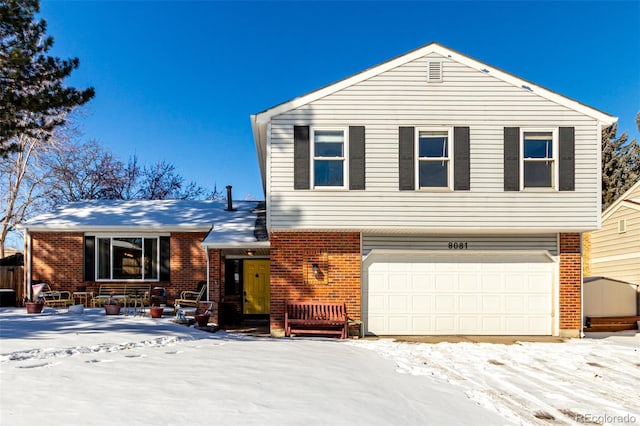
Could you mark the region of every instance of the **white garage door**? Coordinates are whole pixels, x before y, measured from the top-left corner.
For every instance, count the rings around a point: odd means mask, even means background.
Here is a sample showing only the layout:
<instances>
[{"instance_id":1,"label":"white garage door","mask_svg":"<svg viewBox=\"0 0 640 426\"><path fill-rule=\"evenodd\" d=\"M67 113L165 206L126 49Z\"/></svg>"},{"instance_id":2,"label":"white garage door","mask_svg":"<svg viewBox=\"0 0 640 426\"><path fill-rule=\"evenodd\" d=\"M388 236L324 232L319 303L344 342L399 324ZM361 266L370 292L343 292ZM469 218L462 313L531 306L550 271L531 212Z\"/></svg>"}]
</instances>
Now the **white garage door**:
<instances>
[{"instance_id":1,"label":"white garage door","mask_svg":"<svg viewBox=\"0 0 640 426\"><path fill-rule=\"evenodd\" d=\"M554 264L548 256L535 254L506 256L496 255L433 255L391 262L392 257L386 256L369 264L365 291L367 327L369 332L379 335L461 334L476 335L552 335L552 289Z\"/></svg>"}]
</instances>

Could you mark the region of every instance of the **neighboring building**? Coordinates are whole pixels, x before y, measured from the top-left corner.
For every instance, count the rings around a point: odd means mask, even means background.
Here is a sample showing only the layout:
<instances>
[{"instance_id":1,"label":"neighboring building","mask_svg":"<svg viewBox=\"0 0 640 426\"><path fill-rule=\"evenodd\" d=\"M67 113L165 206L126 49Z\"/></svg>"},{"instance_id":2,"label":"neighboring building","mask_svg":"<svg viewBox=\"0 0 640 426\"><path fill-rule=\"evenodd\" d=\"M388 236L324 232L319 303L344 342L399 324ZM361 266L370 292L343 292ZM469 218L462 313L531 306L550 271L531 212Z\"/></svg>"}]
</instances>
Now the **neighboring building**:
<instances>
[{"instance_id":1,"label":"neighboring building","mask_svg":"<svg viewBox=\"0 0 640 426\"><path fill-rule=\"evenodd\" d=\"M590 275L610 278L640 285L640 180L621 196L603 212L601 229L590 233Z\"/></svg>"},{"instance_id":2,"label":"neighboring building","mask_svg":"<svg viewBox=\"0 0 640 426\"><path fill-rule=\"evenodd\" d=\"M640 315L638 311L638 285L631 284L623 281L602 277L584 277L584 300L583 317L590 317L615 316L633 316Z\"/></svg>"},{"instance_id":3,"label":"neighboring building","mask_svg":"<svg viewBox=\"0 0 640 426\"><path fill-rule=\"evenodd\" d=\"M100 200L73 203L34 218L24 223L27 287L35 280L48 282L56 290L74 291L79 287L86 287L86 291L97 291L101 283L122 282L146 282L152 287L164 287L170 302L184 290L195 290L199 282L205 281L209 287L207 299L221 302L224 298L230 307L238 309L242 307L241 293L229 283L227 293L224 288L226 264L238 271L249 271L252 275L246 282L255 283L258 301L252 304L264 304L261 298L265 291L259 284L268 281L268 269L264 271L264 258L268 258L268 237L264 225L264 203L255 201L238 201L234 202L157 200L149 201L112 201ZM218 302L214 306L214 321L218 321ZM244 278L231 274L240 284ZM251 292L246 298L251 302L253 297ZM245 307L251 308L251 303L245 303Z\"/></svg>"},{"instance_id":4,"label":"neighboring building","mask_svg":"<svg viewBox=\"0 0 640 426\"><path fill-rule=\"evenodd\" d=\"M252 116L252 124L266 195L271 271L270 305L272 335L282 335L285 301L290 300L345 301L351 318L362 319L367 332L380 335L411 334L579 335L581 328L581 233L600 227L600 149L601 129L614 123L616 118L434 43Z\"/></svg>"}]
</instances>

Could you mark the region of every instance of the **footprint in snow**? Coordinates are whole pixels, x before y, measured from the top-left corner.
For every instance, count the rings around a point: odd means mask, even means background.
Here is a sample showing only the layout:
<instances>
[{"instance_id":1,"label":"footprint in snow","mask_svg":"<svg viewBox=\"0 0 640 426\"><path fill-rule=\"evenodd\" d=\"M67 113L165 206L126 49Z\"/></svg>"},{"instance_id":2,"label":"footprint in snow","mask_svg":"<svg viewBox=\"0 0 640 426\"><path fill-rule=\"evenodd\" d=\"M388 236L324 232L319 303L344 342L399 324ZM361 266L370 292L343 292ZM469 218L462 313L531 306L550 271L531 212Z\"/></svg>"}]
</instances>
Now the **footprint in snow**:
<instances>
[{"instance_id":1,"label":"footprint in snow","mask_svg":"<svg viewBox=\"0 0 640 426\"><path fill-rule=\"evenodd\" d=\"M18 368L29 369L35 368L39 368L52 366L55 364L49 363L41 363L39 364L27 365L23 366L19 366Z\"/></svg>"}]
</instances>

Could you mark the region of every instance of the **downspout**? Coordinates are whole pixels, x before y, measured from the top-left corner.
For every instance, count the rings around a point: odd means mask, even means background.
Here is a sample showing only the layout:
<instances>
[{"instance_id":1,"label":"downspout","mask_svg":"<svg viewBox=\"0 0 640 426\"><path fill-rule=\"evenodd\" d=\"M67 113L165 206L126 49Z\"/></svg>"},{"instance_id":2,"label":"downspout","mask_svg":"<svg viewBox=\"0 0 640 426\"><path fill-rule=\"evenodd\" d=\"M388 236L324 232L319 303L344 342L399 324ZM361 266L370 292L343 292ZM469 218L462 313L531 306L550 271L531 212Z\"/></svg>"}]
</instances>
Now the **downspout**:
<instances>
[{"instance_id":1,"label":"downspout","mask_svg":"<svg viewBox=\"0 0 640 426\"><path fill-rule=\"evenodd\" d=\"M29 300L32 300L32 296L31 292L32 286L31 287L32 273L32 251L31 236L27 228L25 231L26 259L27 263L26 272L26 277L24 277L24 293Z\"/></svg>"},{"instance_id":2,"label":"downspout","mask_svg":"<svg viewBox=\"0 0 640 426\"><path fill-rule=\"evenodd\" d=\"M207 268L206 266L206 284L207 290L206 295L207 293L206 301L209 301L210 299L209 293L210 289L210 265L208 252L208 248L206 245L204 248L205 251L206 261Z\"/></svg>"}]
</instances>

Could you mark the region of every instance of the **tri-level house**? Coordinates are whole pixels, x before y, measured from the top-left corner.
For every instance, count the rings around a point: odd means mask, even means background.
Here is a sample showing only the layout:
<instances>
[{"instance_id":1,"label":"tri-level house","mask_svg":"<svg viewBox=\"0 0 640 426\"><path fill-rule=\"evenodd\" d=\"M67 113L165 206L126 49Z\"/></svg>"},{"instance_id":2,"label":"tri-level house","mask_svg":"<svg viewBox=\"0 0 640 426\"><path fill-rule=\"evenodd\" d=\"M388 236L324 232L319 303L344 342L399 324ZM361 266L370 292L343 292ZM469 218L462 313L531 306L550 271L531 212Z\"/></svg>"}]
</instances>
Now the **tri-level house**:
<instances>
[{"instance_id":1,"label":"tri-level house","mask_svg":"<svg viewBox=\"0 0 640 426\"><path fill-rule=\"evenodd\" d=\"M614 123L617 118L437 44L432 43L335 83L253 115L251 119L266 194L267 222L270 238L270 313L272 335L282 334L286 300L346 301L350 317L362 320L366 332L379 335L412 334L545 335L577 336L581 329L581 233L600 228L600 151L601 129Z\"/></svg>"}]
</instances>

